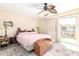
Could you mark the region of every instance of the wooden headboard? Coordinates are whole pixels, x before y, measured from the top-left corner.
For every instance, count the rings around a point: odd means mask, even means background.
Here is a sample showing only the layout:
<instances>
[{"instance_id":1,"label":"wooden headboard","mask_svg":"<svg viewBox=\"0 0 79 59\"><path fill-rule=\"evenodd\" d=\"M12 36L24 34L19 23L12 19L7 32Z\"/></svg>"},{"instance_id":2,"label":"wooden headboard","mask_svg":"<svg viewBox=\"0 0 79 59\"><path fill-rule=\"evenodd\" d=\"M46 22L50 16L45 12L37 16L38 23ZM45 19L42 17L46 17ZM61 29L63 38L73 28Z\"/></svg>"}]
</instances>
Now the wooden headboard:
<instances>
[{"instance_id":1,"label":"wooden headboard","mask_svg":"<svg viewBox=\"0 0 79 59\"><path fill-rule=\"evenodd\" d=\"M27 30L29 31L25 30L27 29L21 30L20 26L17 30L17 36L19 33L26 32L35 32L34 28L31 29L33 30Z\"/></svg>"}]
</instances>

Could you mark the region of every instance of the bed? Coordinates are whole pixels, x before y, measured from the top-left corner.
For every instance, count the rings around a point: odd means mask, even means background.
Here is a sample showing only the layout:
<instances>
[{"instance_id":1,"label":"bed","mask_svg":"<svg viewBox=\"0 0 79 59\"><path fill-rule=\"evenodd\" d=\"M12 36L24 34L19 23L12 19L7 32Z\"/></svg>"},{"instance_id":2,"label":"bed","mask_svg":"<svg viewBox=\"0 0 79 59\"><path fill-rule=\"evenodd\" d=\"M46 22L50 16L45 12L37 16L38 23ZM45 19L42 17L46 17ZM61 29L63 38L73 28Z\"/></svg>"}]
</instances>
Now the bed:
<instances>
[{"instance_id":1,"label":"bed","mask_svg":"<svg viewBox=\"0 0 79 59\"><path fill-rule=\"evenodd\" d=\"M27 51L30 51L34 49L34 42L36 42L36 40L39 40L43 38L49 38L51 41L51 36L48 34L40 34L36 32L32 31L29 32L25 31L24 32L20 32L17 36L17 42L21 44Z\"/></svg>"}]
</instances>

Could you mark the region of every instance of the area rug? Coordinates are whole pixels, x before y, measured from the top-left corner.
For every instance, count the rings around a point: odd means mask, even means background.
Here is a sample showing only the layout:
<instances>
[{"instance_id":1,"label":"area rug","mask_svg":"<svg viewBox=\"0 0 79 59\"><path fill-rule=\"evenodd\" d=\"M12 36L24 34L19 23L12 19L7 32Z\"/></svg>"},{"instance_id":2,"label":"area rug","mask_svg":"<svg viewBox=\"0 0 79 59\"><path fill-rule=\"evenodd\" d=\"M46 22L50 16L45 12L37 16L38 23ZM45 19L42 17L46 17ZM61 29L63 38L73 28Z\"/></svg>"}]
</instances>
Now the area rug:
<instances>
[{"instance_id":1,"label":"area rug","mask_svg":"<svg viewBox=\"0 0 79 59\"><path fill-rule=\"evenodd\" d=\"M11 44L8 46L0 48L0 56L36 56L36 53L35 55L34 51L29 52L25 49L19 44L17 43L13 43L15 44ZM79 56L79 52L72 51L64 48L64 47L57 43L56 42L53 46L53 48L42 56Z\"/></svg>"}]
</instances>

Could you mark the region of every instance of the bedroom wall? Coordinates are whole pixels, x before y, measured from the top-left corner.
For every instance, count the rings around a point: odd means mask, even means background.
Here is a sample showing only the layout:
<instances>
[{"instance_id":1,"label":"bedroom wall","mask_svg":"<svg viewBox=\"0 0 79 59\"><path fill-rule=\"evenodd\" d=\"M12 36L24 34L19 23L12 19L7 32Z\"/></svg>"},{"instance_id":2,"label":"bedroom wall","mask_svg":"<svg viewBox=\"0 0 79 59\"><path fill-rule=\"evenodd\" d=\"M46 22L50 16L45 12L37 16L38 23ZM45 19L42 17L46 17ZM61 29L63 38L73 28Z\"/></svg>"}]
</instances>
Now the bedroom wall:
<instances>
[{"instance_id":1,"label":"bedroom wall","mask_svg":"<svg viewBox=\"0 0 79 59\"><path fill-rule=\"evenodd\" d=\"M36 18L32 16L21 14L16 12L10 11L0 8L0 35L4 35L4 29L3 22L6 21L13 21L13 25L14 23L13 27L9 27L8 30L8 36L14 36L16 33L18 27L21 27L21 29L25 29L26 27L27 30L31 30L33 28L37 29L35 28L38 27L37 18Z\"/></svg>"}]
</instances>

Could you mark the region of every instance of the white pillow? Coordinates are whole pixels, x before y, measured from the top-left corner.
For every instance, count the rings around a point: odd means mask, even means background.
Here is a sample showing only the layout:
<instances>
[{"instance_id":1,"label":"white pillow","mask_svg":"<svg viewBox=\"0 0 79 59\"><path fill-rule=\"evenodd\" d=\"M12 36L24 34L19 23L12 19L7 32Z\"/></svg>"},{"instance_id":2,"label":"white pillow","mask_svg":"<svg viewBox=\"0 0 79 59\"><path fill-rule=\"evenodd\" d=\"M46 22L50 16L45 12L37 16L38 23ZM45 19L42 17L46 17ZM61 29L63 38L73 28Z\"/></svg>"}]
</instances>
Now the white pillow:
<instances>
[{"instance_id":1,"label":"white pillow","mask_svg":"<svg viewBox=\"0 0 79 59\"><path fill-rule=\"evenodd\" d=\"M23 33L19 33L19 35L26 35L33 34L37 34L37 32L21 32Z\"/></svg>"}]
</instances>

